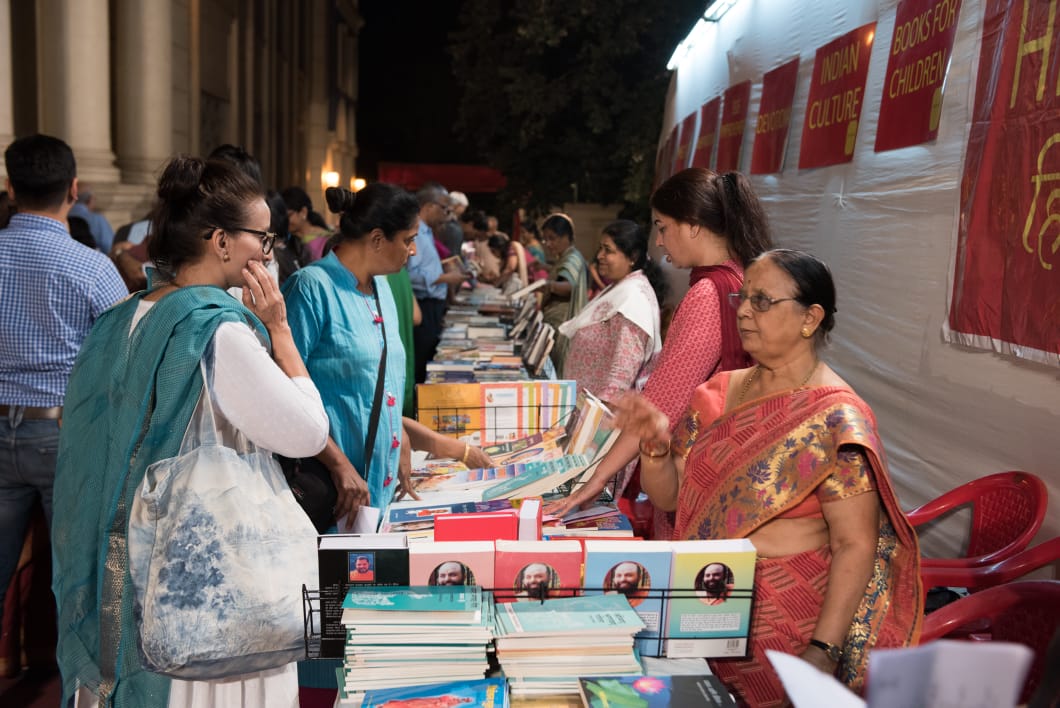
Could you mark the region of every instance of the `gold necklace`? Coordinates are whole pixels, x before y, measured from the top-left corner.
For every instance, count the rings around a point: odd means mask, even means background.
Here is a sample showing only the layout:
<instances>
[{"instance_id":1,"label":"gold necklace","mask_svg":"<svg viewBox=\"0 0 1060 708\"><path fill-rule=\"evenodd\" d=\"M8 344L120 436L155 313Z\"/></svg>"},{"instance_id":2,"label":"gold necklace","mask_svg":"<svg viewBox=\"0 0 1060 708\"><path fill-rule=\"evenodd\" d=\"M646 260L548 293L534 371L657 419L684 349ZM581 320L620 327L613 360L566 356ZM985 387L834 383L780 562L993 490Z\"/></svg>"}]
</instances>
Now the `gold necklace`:
<instances>
[{"instance_id":1,"label":"gold necklace","mask_svg":"<svg viewBox=\"0 0 1060 708\"><path fill-rule=\"evenodd\" d=\"M751 386L759 377L762 367L759 363L745 380L742 386L738 397L734 406L739 406L744 400ZM814 365L811 368L806 376L796 388L801 388L805 387L819 366L819 360L815 359Z\"/></svg>"}]
</instances>

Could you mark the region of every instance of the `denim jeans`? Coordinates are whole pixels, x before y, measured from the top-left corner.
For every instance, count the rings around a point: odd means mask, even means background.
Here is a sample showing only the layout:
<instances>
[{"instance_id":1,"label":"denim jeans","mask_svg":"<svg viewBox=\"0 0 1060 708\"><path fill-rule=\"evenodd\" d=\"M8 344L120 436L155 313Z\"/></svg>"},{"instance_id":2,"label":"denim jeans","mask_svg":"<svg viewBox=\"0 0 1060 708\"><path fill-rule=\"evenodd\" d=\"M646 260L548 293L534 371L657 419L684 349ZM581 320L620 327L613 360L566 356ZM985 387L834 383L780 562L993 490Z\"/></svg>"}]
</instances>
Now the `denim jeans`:
<instances>
[{"instance_id":1,"label":"denim jeans","mask_svg":"<svg viewBox=\"0 0 1060 708\"><path fill-rule=\"evenodd\" d=\"M26 420L22 418L22 408L12 408L6 417L0 418L0 617L2 617L5 595L21 554L25 531L35 499L40 496L50 529L52 518L52 493L60 428L57 420Z\"/></svg>"}]
</instances>

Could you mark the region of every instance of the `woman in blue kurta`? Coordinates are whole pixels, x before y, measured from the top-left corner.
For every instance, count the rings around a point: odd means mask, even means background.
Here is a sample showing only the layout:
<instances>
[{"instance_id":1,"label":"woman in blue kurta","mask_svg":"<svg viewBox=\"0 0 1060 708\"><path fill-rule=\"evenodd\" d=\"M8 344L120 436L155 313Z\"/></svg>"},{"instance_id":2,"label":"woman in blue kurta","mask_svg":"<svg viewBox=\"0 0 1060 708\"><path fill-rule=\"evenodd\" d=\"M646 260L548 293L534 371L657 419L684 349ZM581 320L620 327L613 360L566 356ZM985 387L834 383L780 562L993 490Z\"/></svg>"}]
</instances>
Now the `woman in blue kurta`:
<instances>
[{"instance_id":1,"label":"woman in blue kurta","mask_svg":"<svg viewBox=\"0 0 1060 708\"><path fill-rule=\"evenodd\" d=\"M354 513L363 503L383 508L392 500L396 488L402 437L402 401L405 382L405 352L401 342L396 305L385 275L401 270L408 258L418 229L418 204L414 196L393 185L375 182L356 194L341 188L328 188L326 195L330 211L341 214L339 235L334 252L293 274L284 284L290 326L297 346L320 393L330 420L330 436L326 448L316 458L328 468L338 491L335 519ZM365 444L385 340L386 362L380 414L369 466L366 470Z\"/></svg>"}]
</instances>

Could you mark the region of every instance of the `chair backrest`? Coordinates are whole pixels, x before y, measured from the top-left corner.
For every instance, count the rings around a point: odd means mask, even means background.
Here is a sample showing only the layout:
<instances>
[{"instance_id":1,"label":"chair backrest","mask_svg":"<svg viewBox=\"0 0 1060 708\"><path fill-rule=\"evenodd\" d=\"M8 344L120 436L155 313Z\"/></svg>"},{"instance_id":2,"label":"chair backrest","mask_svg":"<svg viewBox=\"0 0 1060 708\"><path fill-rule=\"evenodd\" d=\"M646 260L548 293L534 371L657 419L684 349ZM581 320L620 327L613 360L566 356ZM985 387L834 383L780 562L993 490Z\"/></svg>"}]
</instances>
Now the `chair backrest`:
<instances>
[{"instance_id":1,"label":"chair backrest","mask_svg":"<svg viewBox=\"0 0 1060 708\"><path fill-rule=\"evenodd\" d=\"M1035 651L1035 658L1028 676L1020 702L1026 703L1043 677L1046 651L1050 641L1060 626L1060 581L1048 580L1014 582L986 589L945 606L925 617L920 640L923 643L944 637L964 625L977 620L989 619L992 640L1021 643Z\"/></svg>"},{"instance_id":2,"label":"chair backrest","mask_svg":"<svg viewBox=\"0 0 1060 708\"><path fill-rule=\"evenodd\" d=\"M921 565L921 577L925 587L963 587L973 591L1002 584L1016 580L1040 568L1060 561L1060 537L1056 537L1037 545L1019 552L1002 561L989 565L968 567Z\"/></svg>"},{"instance_id":3,"label":"chair backrest","mask_svg":"<svg viewBox=\"0 0 1060 708\"><path fill-rule=\"evenodd\" d=\"M908 513L909 520L916 527L968 503L972 505L972 517L967 556L961 559L924 559L928 565L974 566L993 564L1027 548L1042 525L1048 502L1048 492L1043 482L1032 473L1008 470L971 481L952 490Z\"/></svg>"}]
</instances>

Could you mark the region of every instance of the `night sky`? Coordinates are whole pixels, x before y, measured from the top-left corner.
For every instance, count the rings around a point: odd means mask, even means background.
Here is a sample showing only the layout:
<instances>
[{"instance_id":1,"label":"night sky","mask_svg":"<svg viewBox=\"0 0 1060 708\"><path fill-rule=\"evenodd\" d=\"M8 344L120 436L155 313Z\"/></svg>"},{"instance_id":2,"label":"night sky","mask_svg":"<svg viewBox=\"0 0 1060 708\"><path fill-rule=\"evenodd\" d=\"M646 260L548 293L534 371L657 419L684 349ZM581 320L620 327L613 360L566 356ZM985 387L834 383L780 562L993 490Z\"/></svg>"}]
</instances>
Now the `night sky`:
<instances>
[{"instance_id":1,"label":"night sky","mask_svg":"<svg viewBox=\"0 0 1060 708\"><path fill-rule=\"evenodd\" d=\"M446 46L448 33L456 26L460 0L433 0L426 2L363 0L358 7L365 23L360 32L360 75L357 135L359 154L357 161L358 174L374 179L378 161L475 164L480 161L457 145L452 130L457 114L457 84L451 72Z\"/></svg>"}]
</instances>

